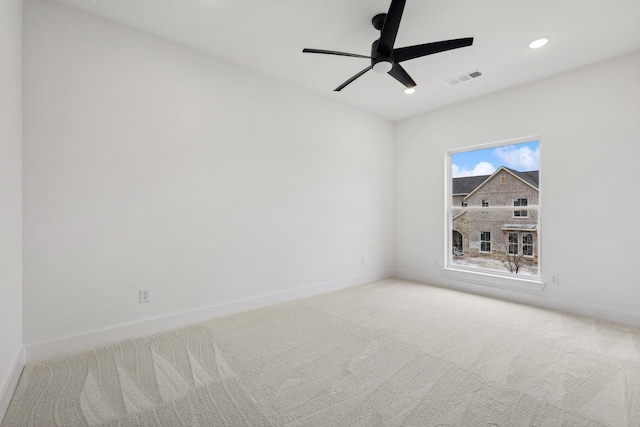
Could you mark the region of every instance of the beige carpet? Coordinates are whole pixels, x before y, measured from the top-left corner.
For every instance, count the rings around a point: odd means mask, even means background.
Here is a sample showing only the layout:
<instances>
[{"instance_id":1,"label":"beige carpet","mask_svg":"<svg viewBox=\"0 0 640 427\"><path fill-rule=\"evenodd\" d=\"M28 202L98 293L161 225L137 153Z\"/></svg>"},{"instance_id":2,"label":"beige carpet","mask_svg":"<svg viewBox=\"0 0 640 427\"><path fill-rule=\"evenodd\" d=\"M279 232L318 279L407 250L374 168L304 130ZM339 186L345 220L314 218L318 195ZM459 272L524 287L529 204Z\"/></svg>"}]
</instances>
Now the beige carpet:
<instances>
[{"instance_id":1,"label":"beige carpet","mask_svg":"<svg viewBox=\"0 0 640 427\"><path fill-rule=\"evenodd\" d=\"M215 320L177 330L27 365L2 427L93 426L519 426L640 426L640 329L627 327L397 280L387 280Z\"/></svg>"}]
</instances>

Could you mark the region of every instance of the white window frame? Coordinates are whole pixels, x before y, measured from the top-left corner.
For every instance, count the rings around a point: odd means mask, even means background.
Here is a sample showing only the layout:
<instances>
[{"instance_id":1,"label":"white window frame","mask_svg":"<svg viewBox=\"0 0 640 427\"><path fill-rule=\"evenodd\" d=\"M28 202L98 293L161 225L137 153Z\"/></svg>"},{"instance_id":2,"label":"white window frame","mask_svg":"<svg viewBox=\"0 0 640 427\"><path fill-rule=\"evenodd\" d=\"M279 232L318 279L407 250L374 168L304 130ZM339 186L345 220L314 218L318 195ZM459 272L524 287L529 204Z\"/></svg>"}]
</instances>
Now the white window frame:
<instances>
[{"instance_id":1,"label":"white window frame","mask_svg":"<svg viewBox=\"0 0 640 427\"><path fill-rule=\"evenodd\" d=\"M513 206L509 207L470 207L453 206L451 189L452 183L452 158L453 154L530 142L539 141L539 154L542 159L542 139L539 134L530 136L452 149L445 151L445 176L444 183L445 209L444 216L446 225L444 229L445 236L444 255L444 263L442 269L443 276L448 279L467 282L477 285L494 287L528 293L540 294L545 286L542 261L543 257L541 236L542 232L542 160L539 167L540 175L538 205L527 205L527 211L537 211L537 230L533 234L533 246L534 252L537 256L538 266L538 276L519 275L512 273L496 271L453 264L453 256L450 251L452 235L452 209L477 210L513 210Z\"/></svg>"}]
</instances>

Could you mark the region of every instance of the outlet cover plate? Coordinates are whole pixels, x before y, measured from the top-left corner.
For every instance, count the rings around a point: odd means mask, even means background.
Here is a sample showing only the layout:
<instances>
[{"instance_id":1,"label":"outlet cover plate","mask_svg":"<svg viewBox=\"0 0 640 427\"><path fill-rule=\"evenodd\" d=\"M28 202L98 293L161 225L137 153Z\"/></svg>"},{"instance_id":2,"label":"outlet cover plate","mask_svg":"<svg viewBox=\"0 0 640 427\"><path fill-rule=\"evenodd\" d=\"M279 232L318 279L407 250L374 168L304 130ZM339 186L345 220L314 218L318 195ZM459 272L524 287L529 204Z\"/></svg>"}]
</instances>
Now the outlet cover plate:
<instances>
[{"instance_id":1,"label":"outlet cover plate","mask_svg":"<svg viewBox=\"0 0 640 427\"><path fill-rule=\"evenodd\" d=\"M139 302L142 303L146 303L150 302L150 289L140 289L139 292Z\"/></svg>"}]
</instances>

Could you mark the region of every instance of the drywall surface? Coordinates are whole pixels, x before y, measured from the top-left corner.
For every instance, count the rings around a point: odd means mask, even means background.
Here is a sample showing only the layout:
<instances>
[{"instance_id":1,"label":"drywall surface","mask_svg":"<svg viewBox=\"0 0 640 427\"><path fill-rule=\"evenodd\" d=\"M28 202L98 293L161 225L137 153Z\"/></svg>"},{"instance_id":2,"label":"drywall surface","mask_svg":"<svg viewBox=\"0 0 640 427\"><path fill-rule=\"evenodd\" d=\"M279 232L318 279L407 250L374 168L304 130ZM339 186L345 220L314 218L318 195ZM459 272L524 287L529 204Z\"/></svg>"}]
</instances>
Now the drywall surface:
<instances>
[{"instance_id":1,"label":"drywall surface","mask_svg":"<svg viewBox=\"0 0 640 427\"><path fill-rule=\"evenodd\" d=\"M22 6L22 0L1 0L0 5L0 209L0 420L2 419L15 385L15 371L20 372L24 363L22 317Z\"/></svg>"},{"instance_id":2,"label":"drywall surface","mask_svg":"<svg viewBox=\"0 0 640 427\"><path fill-rule=\"evenodd\" d=\"M638 272L640 229L636 217L640 207L638 194L640 146L640 52L621 57L396 123L396 150L395 259L397 275L479 293L543 305L627 323L640 324L640 290ZM547 284L540 295L528 295L443 278L441 267L434 264L437 258L441 264L444 256L444 159L446 150L529 136L541 135L541 244L542 274ZM558 286L547 282L552 272L560 275Z\"/></svg>"},{"instance_id":3,"label":"drywall surface","mask_svg":"<svg viewBox=\"0 0 640 427\"><path fill-rule=\"evenodd\" d=\"M25 112L24 171L25 343L32 345L297 288L362 282L389 275L393 269L393 124L190 50L132 30L54 2L29 2L25 7L24 96ZM139 304L138 290L151 289L151 303Z\"/></svg>"}]
</instances>

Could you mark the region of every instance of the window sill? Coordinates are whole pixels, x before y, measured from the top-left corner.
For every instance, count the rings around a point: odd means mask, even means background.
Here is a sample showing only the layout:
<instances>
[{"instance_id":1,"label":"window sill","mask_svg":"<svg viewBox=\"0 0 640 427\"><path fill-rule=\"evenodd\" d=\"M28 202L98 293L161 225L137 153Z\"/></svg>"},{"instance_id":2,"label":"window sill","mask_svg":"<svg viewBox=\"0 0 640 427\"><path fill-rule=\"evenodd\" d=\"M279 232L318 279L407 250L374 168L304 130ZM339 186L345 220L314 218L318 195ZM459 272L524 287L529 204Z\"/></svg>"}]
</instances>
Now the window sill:
<instances>
[{"instance_id":1,"label":"window sill","mask_svg":"<svg viewBox=\"0 0 640 427\"><path fill-rule=\"evenodd\" d=\"M484 272L450 267L446 267L442 269L443 277L447 279L462 281L485 286L509 290L534 294L541 294L544 289L545 283L540 278L536 277L527 278L506 276Z\"/></svg>"}]
</instances>

